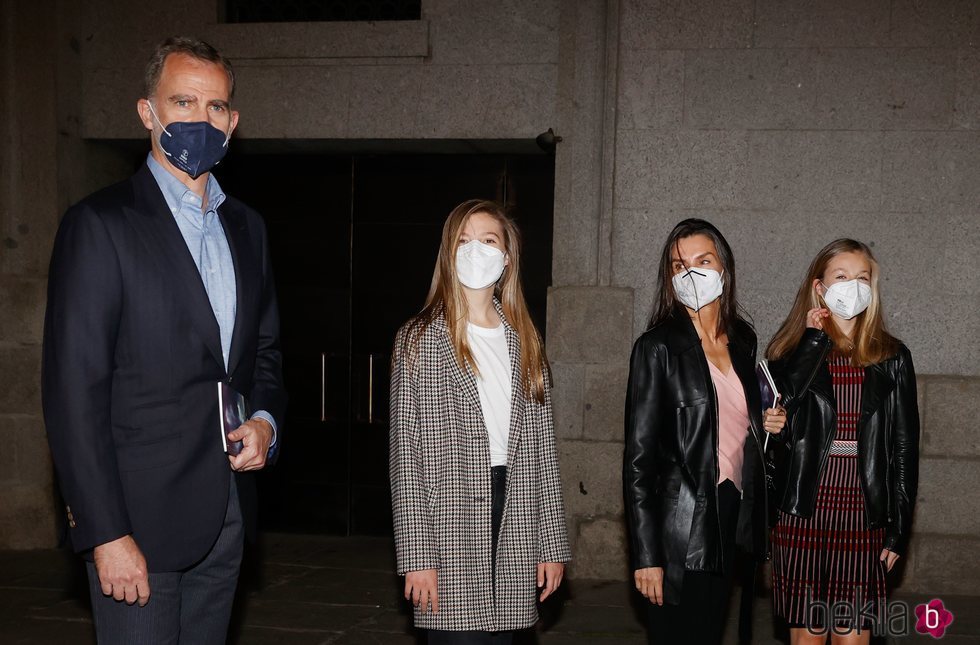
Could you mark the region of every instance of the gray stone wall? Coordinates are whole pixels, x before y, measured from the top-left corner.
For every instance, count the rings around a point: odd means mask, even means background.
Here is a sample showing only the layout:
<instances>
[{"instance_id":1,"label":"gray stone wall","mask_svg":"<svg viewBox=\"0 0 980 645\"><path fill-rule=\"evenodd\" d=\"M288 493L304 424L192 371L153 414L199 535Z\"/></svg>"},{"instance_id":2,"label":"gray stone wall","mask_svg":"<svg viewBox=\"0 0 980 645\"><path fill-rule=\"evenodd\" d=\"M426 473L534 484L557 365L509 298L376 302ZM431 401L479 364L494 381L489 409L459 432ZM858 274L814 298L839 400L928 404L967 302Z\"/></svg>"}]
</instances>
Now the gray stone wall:
<instances>
[{"instance_id":1,"label":"gray stone wall","mask_svg":"<svg viewBox=\"0 0 980 645\"><path fill-rule=\"evenodd\" d=\"M113 152L102 145L81 139L81 35L76 3L67 0L0 2L0 488L0 548L33 548L54 546L57 540L54 480L41 414L40 393L40 362L48 261L59 218L68 206L84 195L124 176L129 171Z\"/></svg>"},{"instance_id":2,"label":"gray stone wall","mask_svg":"<svg viewBox=\"0 0 980 645\"><path fill-rule=\"evenodd\" d=\"M679 220L693 215L710 219L727 235L738 261L740 299L753 317L763 346L784 317L808 263L819 248L836 237L853 236L872 245L882 267L884 301L891 329L911 347L919 374L923 429L922 483L912 548L902 576L903 589L950 593L980 593L980 570L973 555L980 546L980 468L973 429L980 376L980 292L976 249L980 240L980 121L976 107L980 90L980 6L970 2L723 0L683 2L626 0L603 3L605 26L596 30L599 77L592 80L606 98L586 117L603 126L590 160L583 159L573 119L567 122L567 168L559 160L558 184L574 175L578 190L602 197L585 212L555 213L575 229L575 245L555 240L555 281L549 311L549 350L554 363L566 495L576 547L575 576L619 577L626 574L620 475L624 389L630 340L645 328L656 286L656 260L667 232ZM578 161L603 165L586 186ZM571 64L563 53L558 66L586 67L580 59Z\"/></svg>"},{"instance_id":3,"label":"gray stone wall","mask_svg":"<svg viewBox=\"0 0 980 645\"><path fill-rule=\"evenodd\" d=\"M737 255L742 298L765 343L785 313L802 272L815 251L835 236L851 235L873 244L883 268L884 296L891 326L911 347L919 373L924 432L922 484L912 550L904 571L903 588L941 593L980 593L976 551L980 544L980 445L973 430L980 394L979 261L980 231L980 8L975 1L851 0L503 0L423 0L423 22L402 24L218 25L216 3L181 0L165 5L106 0L18 2L0 3L0 446L0 484L0 547L44 547L54 543L53 489L39 409L38 376L46 267L55 226L67 204L125 174L125 165L104 141L145 137L134 110L145 56L164 35L189 32L211 41L236 61L242 139L528 140L551 126L563 137L556 158L553 289L550 294L548 344L554 368L557 430L575 557L572 575L584 578L627 577L621 490L622 413L629 348L650 313L658 249L671 225L689 215L708 217L726 233Z\"/></svg>"},{"instance_id":4,"label":"gray stone wall","mask_svg":"<svg viewBox=\"0 0 980 645\"><path fill-rule=\"evenodd\" d=\"M146 57L156 43L171 34L195 35L212 43L233 60L239 82L235 105L242 115L237 135L252 139L495 139L532 138L554 124L559 4L556 0L507 0L489 3L476 0L425 0L422 22L334 23L217 24L216 2L178 0L156 8L144 3L104 0L89 3L80 17L80 33L86 34L82 52L84 77L83 134L95 138L139 138L146 135L134 112Z\"/></svg>"},{"instance_id":5,"label":"gray stone wall","mask_svg":"<svg viewBox=\"0 0 980 645\"><path fill-rule=\"evenodd\" d=\"M919 378L920 411L924 429L921 447L921 475L909 562L905 566L904 588L920 592L978 595L980 591L980 560L976 556L980 543L980 437L977 432L977 420L980 416L980 379L975 377L926 375Z\"/></svg>"},{"instance_id":6,"label":"gray stone wall","mask_svg":"<svg viewBox=\"0 0 980 645\"><path fill-rule=\"evenodd\" d=\"M43 319L46 264L57 219L57 177L54 172L57 138L53 74L55 66L54 53L49 49L41 14L22 10L5 3L0 8L0 60L4 60L0 94L0 303L0 365L2 369L0 393L0 483L4 491L0 514L0 545L23 548L53 544L53 491L51 470L40 412L40 338ZM21 67L9 62L29 56L34 65Z\"/></svg>"}]
</instances>

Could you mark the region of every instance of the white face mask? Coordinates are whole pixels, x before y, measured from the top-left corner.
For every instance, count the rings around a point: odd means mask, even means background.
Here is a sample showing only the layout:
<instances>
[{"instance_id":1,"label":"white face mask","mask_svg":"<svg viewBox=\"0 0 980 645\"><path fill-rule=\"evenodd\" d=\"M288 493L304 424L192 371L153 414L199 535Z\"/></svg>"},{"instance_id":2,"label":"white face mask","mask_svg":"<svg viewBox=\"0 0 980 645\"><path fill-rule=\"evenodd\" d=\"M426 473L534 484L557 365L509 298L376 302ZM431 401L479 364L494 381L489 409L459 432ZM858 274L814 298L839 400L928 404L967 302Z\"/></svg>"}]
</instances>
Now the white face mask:
<instances>
[{"instance_id":1,"label":"white face mask","mask_svg":"<svg viewBox=\"0 0 980 645\"><path fill-rule=\"evenodd\" d=\"M824 285L825 290L823 298L828 308L836 315L845 320L850 320L867 309L871 302L872 294L870 285L856 279L844 282L837 282L829 287Z\"/></svg>"},{"instance_id":2,"label":"white face mask","mask_svg":"<svg viewBox=\"0 0 980 645\"><path fill-rule=\"evenodd\" d=\"M716 300L723 293L723 281L720 273L712 269L700 268L696 269L689 269L673 276L672 282L676 296L684 305L696 311Z\"/></svg>"},{"instance_id":3,"label":"white face mask","mask_svg":"<svg viewBox=\"0 0 980 645\"><path fill-rule=\"evenodd\" d=\"M500 249L482 243L477 240L473 240L459 246L456 253L456 268L459 281L465 286L475 290L482 289L492 286L502 275L505 264L505 255Z\"/></svg>"}]
</instances>

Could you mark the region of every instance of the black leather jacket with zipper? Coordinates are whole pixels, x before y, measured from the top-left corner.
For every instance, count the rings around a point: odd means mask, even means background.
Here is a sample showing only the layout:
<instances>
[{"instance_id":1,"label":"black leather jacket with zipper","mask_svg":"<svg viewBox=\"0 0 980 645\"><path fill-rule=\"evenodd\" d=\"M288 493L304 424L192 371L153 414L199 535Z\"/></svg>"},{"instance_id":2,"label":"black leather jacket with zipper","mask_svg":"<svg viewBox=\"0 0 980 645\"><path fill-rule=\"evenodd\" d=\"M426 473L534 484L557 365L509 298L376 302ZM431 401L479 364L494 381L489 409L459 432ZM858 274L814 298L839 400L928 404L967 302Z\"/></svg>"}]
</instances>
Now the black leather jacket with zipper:
<instances>
[{"instance_id":1,"label":"black leather jacket with zipper","mask_svg":"<svg viewBox=\"0 0 980 645\"><path fill-rule=\"evenodd\" d=\"M684 570L722 571L724 567L718 511L718 404L707 362L698 335L686 312L678 310L665 322L645 332L633 345L625 415L624 492L632 568L665 567L664 597L667 603L678 604ZM761 560L767 556L766 486L763 468L761 399L755 372L756 335L749 325L739 320L728 333L730 358L744 389L750 425L743 452L742 494L735 542Z\"/></svg>"},{"instance_id":2,"label":"black leather jacket with zipper","mask_svg":"<svg viewBox=\"0 0 980 645\"><path fill-rule=\"evenodd\" d=\"M865 368L857 433L859 474L869 525L873 528L885 527L885 548L900 554L905 553L910 532L918 480L919 419L915 375L911 355L907 347L901 344L895 355ZM821 330L807 329L795 350L784 359L770 362L770 367L788 413L788 421L780 437L786 448L776 471L776 505L782 512L810 518L815 510L818 485L827 463L836 430L837 406L827 361L832 345L830 338Z\"/></svg>"}]
</instances>

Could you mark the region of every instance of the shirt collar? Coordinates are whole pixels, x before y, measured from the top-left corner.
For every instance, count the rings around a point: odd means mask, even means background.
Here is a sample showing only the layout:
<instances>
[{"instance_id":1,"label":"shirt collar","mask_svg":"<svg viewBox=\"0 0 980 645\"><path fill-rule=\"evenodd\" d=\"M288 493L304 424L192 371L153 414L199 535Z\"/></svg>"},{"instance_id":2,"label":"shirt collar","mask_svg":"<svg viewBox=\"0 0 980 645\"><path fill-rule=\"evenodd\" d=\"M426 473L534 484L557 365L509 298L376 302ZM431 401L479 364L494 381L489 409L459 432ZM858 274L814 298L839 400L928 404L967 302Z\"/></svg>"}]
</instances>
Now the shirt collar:
<instances>
[{"instance_id":1,"label":"shirt collar","mask_svg":"<svg viewBox=\"0 0 980 645\"><path fill-rule=\"evenodd\" d=\"M152 153L148 153L147 164L161 191L171 212L175 216L185 207L194 209L196 214L200 214L201 198L188 188L176 177L165 168L153 157ZM206 194L208 198L208 212L216 212L225 199L225 195L214 175L209 173L206 188Z\"/></svg>"}]
</instances>

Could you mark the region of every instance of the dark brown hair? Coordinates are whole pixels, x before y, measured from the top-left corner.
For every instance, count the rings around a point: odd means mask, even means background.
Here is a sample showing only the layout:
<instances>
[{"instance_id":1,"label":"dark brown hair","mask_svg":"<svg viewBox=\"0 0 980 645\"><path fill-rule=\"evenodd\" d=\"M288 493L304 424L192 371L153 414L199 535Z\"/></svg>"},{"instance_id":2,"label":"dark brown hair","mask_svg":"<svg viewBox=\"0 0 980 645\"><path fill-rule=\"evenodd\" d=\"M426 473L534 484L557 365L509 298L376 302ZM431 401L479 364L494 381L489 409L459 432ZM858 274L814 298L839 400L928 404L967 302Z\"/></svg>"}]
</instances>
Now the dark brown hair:
<instances>
[{"instance_id":1,"label":"dark brown hair","mask_svg":"<svg viewBox=\"0 0 980 645\"><path fill-rule=\"evenodd\" d=\"M222 66L228 76L229 82L229 98L234 97L235 77L231 63L213 47L209 44L201 40L188 37L169 37L157 46L147 63L144 74L144 98L150 98L156 90L167 57L172 54L184 54L198 60L212 63Z\"/></svg>"},{"instance_id":2,"label":"dark brown hair","mask_svg":"<svg viewBox=\"0 0 980 645\"><path fill-rule=\"evenodd\" d=\"M679 222L669 234L662 250L658 271L658 290L654 305L654 311L647 328L652 328L666 321L679 306L684 306L677 299L673 284L672 254L677 246L679 240L696 235L703 235L711 239L715 246L718 258L722 266L723 293L720 297L720 307L717 333L727 333L737 320L751 326L748 320L748 316L738 302L736 296L736 284L734 256L726 239L715 226L703 219L691 218Z\"/></svg>"}]
</instances>

